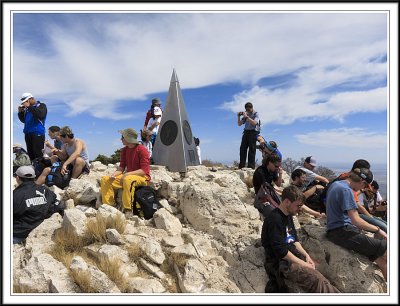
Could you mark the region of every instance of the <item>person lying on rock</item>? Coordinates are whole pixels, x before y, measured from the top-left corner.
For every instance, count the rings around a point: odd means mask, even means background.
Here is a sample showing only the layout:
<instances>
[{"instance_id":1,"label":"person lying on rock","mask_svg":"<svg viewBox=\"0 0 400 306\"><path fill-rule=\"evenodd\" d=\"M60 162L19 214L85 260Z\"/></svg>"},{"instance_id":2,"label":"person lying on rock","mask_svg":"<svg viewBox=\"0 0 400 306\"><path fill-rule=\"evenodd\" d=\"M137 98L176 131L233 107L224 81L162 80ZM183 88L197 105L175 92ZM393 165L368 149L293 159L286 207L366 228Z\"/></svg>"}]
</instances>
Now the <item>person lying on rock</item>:
<instances>
[{"instance_id":1,"label":"person lying on rock","mask_svg":"<svg viewBox=\"0 0 400 306\"><path fill-rule=\"evenodd\" d=\"M40 186L34 183L35 176L35 172L32 166L20 166L14 174L18 185L13 192L13 244L17 244L23 242L28 237L29 233L43 222L47 218L51 216L54 212L58 212L63 215L64 206L60 204L54 192L53 192L46 186Z\"/></svg>"},{"instance_id":2,"label":"person lying on rock","mask_svg":"<svg viewBox=\"0 0 400 306\"><path fill-rule=\"evenodd\" d=\"M120 155L120 164L117 170L110 176L103 176L101 180L101 185L102 203L115 206L115 197L114 190L123 188L122 198L123 206L123 210L131 210L131 199L133 199L136 186L143 186L147 185L151 178L150 175L150 159L148 150L137 140L138 134L133 128L128 128L118 132L122 134L121 140L124 146Z\"/></svg>"},{"instance_id":3,"label":"person lying on rock","mask_svg":"<svg viewBox=\"0 0 400 306\"><path fill-rule=\"evenodd\" d=\"M368 257L371 261L375 262L382 271L385 280L387 280L387 235L380 227L371 224L363 220L358 213L358 207L354 197L353 190L357 191L361 189L365 183L371 183L373 179L373 174L368 168L355 168L350 173L347 179L334 182L329 188L326 201L327 227L327 238L334 243L342 247L356 252ZM362 233L361 230L369 231L385 239L380 239L372 238Z\"/></svg>"},{"instance_id":4,"label":"person lying on rock","mask_svg":"<svg viewBox=\"0 0 400 306\"><path fill-rule=\"evenodd\" d=\"M297 233L293 221L293 215L295 215L301 210L304 200L304 194L295 186L291 185L283 189L281 204L270 213L269 218L264 221L262 229L261 240L263 246L265 250L265 268L269 278L268 282L265 289L265 293L281 293L288 292L288 288L285 283L285 279L295 283L307 292L314 293L340 293L340 291L335 287L316 269L314 261L302 246L298 240Z\"/></svg>"}]
</instances>

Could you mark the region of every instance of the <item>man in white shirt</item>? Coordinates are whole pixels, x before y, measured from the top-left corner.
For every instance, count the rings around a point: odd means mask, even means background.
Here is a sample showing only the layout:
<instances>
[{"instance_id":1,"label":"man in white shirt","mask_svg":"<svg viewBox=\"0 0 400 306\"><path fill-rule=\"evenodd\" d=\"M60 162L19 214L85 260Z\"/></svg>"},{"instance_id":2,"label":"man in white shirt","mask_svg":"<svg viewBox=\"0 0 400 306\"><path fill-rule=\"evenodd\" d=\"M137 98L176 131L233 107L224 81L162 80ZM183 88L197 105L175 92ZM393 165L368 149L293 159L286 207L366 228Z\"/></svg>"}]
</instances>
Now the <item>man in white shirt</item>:
<instances>
[{"instance_id":1,"label":"man in white shirt","mask_svg":"<svg viewBox=\"0 0 400 306\"><path fill-rule=\"evenodd\" d=\"M330 183L328 179L315 173L314 170L315 169L317 164L316 159L312 156L307 156L303 164L303 166L299 166L294 169L299 169L303 170L306 174L306 178L304 187L305 187L309 186L312 182L316 180L320 182L323 182L327 184Z\"/></svg>"},{"instance_id":2,"label":"man in white shirt","mask_svg":"<svg viewBox=\"0 0 400 306\"><path fill-rule=\"evenodd\" d=\"M152 136L151 141L153 148L154 146L155 140L158 132L159 126L161 122L162 115L162 111L160 107L154 107L154 116L150 119L148 124L147 129L148 130L152 132Z\"/></svg>"}]
</instances>

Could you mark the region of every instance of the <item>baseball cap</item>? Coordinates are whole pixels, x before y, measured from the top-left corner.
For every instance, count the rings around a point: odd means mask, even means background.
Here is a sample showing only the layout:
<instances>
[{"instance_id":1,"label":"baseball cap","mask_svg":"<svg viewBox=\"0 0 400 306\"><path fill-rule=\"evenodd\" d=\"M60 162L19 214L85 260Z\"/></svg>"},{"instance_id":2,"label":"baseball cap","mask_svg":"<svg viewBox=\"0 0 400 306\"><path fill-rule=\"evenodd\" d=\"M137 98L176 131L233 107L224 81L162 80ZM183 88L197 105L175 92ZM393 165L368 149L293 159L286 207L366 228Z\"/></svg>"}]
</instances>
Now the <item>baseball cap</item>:
<instances>
[{"instance_id":1,"label":"baseball cap","mask_svg":"<svg viewBox=\"0 0 400 306\"><path fill-rule=\"evenodd\" d=\"M311 166L316 167L317 161L316 163L316 159L312 156L308 156L307 158L306 156L305 162L311 165Z\"/></svg>"},{"instance_id":2,"label":"baseball cap","mask_svg":"<svg viewBox=\"0 0 400 306\"><path fill-rule=\"evenodd\" d=\"M160 107L154 107L154 115L162 115L162 112Z\"/></svg>"},{"instance_id":3,"label":"baseball cap","mask_svg":"<svg viewBox=\"0 0 400 306\"><path fill-rule=\"evenodd\" d=\"M373 179L373 174L369 169L365 168L357 168L353 170L353 172L367 183L370 184L373 182L374 178Z\"/></svg>"},{"instance_id":4,"label":"baseball cap","mask_svg":"<svg viewBox=\"0 0 400 306\"><path fill-rule=\"evenodd\" d=\"M36 177L35 172L33 166L20 166L15 173L16 176L23 178L34 178Z\"/></svg>"},{"instance_id":5,"label":"baseball cap","mask_svg":"<svg viewBox=\"0 0 400 306\"><path fill-rule=\"evenodd\" d=\"M153 98L152 101L152 105L155 106L157 105L161 105L161 100L158 98Z\"/></svg>"},{"instance_id":6,"label":"baseball cap","mask_svg":"<svg viewBox=\"0 0 400 306\"><path fill-rule=\"evenodd\" d=\"M137 139L138 135L136 131L135 130L131 128L127 128L127 129L117 131L122 134L123 137L127 143L135 144L139 144L139 143Z\"/></svg>"},{"instance_id":7,"label":"baseball cap","mask_svg":"<svg viewBox=\"0 0 400 306\"><path fill-rule=\"evenodd\" d=\"M27 92L28 93L23 93L20 100L22 101L20 102L24 102L30 98L34 97L33 96L32 94Z\"/></svg>"}]
</instances>

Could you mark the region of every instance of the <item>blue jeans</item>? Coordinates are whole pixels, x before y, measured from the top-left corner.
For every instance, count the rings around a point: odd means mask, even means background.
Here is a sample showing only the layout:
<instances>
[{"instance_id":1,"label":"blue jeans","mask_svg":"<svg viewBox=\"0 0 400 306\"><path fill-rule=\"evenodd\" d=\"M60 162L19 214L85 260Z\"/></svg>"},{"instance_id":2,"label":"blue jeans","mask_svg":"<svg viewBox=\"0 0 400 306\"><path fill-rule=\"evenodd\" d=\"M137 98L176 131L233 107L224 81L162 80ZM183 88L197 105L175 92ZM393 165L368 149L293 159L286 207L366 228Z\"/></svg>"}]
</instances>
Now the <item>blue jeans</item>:
<instances>
[{"instance_id":1,"label":"blue jeans","mask_svg":"<svg viewBox=\"0 0 400 306\"><path fill-rule=\"evenodd\" d=\"M386 233L387 233L387 223L383 220L377 217L370 217L364 214L359 214L360 217L365 221L373 225L379 226L378 227L381 229Z\"/></svg>"}]
</instances>

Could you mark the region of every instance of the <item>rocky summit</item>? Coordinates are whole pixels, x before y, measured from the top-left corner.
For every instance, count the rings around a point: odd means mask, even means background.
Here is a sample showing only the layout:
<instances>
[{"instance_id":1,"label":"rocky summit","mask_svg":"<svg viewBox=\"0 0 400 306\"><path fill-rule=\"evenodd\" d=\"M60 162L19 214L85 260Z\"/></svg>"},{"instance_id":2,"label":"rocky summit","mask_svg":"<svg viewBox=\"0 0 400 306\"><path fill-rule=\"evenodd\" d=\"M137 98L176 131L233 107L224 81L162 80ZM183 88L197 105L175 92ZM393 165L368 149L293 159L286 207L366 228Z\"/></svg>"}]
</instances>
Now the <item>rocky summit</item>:
<instances>
[{"instance_id":1,"label":"rocky summit","mask_svg":"<svg viewBox=\"0 0 400 306\"><path fill-rule=\"evenodd\" d=\"M73 181L65 190L51 187L59 199L65 202L66 208L64 215L55 214L31 232L24 245L14 245L13 292L34 293L181 293L213 294L218 293L263 293L268 279L264 267L264 250L260 242L262 224L259 213L253 206L254 192L249 186L254 170L248 169L234 170L201 166L189 167L185 174L174 173L161 166L151 166L152 186L157 191L162 206L150 220L144 220L128 212L124 214L115 207L101 203L100 188L100 177L114 172L117 165L103 165L99 162L92 162L91 173ZM380 270L365 257L346 250L328 241L325 236L325 221L302 214L295 219L301 243L317 263L317 269L343 293L386 293L386 285ZM292 292L303 292L293 284L288 284ZM289 177L285 172L284 185L289 185ZM116 195L120 204L121 191Z\"/></svg>"}]
</instances>

